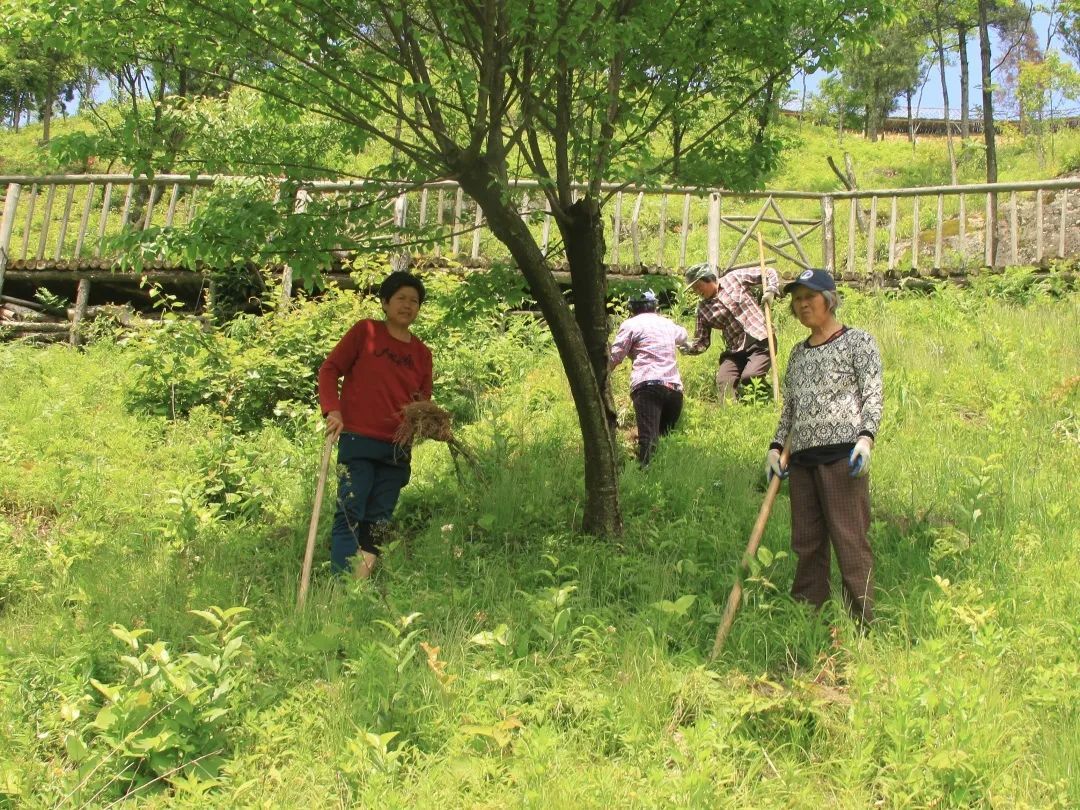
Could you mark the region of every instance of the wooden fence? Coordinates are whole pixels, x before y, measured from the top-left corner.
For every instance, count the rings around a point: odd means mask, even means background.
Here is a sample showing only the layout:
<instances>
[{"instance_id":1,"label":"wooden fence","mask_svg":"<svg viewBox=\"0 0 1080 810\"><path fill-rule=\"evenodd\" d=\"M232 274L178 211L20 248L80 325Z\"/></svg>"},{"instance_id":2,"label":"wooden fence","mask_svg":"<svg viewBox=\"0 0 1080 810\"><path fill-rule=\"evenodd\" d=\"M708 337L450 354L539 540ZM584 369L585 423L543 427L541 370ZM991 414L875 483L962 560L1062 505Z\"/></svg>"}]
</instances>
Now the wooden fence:
<instances>
[{"instance_id":1,"label":"wooden fence","mask_svg":"<svg viewBox=\"0 0 1080 810\"><path fill-rule=\"evenodd\" d=\"M756 231L763 233L769 261L785 274L821 265L850 280L958 272L1020 264L1043 265L1055 259L1080 259L1080 183L1080 179L821 193L783 190L736 193L720 189L669 186L647 187L605 185L607 259L612 276L638 276L645 273L674 274L688 265L706 260L721 270L757 264ZM3 201L0 223L0 296L5 281L68 278L79 281L76 315L94 277L117 266L116 237L138 231L195 228L210 214L213 195L243 190L248 199L279 202L286 192L295 214L354 210L360 205L381 207L385 214L378 228L388 250L476 264L510 260L507 251L487 230L482 212L452 180L416 186L354 181L311 181L299 185L273 179L175 175L59 175L34 177L0 176ZM543 251L558 265L562 248L544 196L535 180L513 182L509 195ZM340 256L362 239L370 243L370 218L358 224L343 216L335 246ZM145 269L160 273L185 268L183 256L160 254Z\"/></svg>"}]
</instances>

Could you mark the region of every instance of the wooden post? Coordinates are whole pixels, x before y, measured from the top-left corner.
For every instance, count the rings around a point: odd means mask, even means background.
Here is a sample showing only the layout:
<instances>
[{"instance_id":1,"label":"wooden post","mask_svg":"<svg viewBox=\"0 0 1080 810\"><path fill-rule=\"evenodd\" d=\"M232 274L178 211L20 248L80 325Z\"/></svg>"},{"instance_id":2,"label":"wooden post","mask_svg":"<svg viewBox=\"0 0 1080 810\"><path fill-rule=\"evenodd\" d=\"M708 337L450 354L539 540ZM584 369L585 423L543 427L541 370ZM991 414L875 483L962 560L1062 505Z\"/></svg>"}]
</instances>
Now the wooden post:
<instances>
[{"instance_id":1,"label":"wooden post","mask_svg":"<svg viewBox=\"0 0 1080 810\"><path fill-rule=\"evenodd\" d=\"M855 271L855 257L857 232L858 198L850 198L847 255L846 272L853 275Z\"/></svg>"},{"instance_id":2,"label":"wooden post","mask_svg":"<svg viewBox=\"0 0 1080 810\"><path fill-rule=\"evenodd\" d=\"M680 244L679 265L681 269L687 266L686 262L687 242L690 224L690 217L691 195L685 193L682 216L682 228L680 236Z\"/></svg>"},{"instance_id":3,"label":"wooden post","mask_svg":"<svg viewBox=\"0 0 1080 810\"><path fill-rule=\"evenodd\" d=\"M88 184L78 233L73 257L77 258L81 256L82 251L89 222L89 217L96 184L92 182Z\"/></svg>"},{"instance_id":4,"label":"wooden post","mask_svg":"<svg viewBox=\"0 0 1080 810\"><path fill-rule=\"evenodd\" d=\"M6 270L9 258L9 251L16 211L21 191L21 185L17 183L9 183L6 188L3 212L0 218L0 292L2 292Z\"/></svg>"},{"instance_id":5,"label":"wooden post","mask_svg":"<svg viewBox=\"0 0 1080 810\"><path fill-rule=\"evenodd\" d=\"M429 188L425 187L421 189L421 195L419 209L419 227L422 228L425 226L427 217L427 211L429 192Z\"/></svg>"},{"instance_id":6,"label":"wooden post","mask_svg":"<svg viewBox=\"0 0 1080 810\"><path fill-rule=\"evenodd\" d=\"M149 195L145 215L141 226L141 230L145 230L149 228L152 222L154 207L162 189L159 184L152 184L149 189Z\"/></svg>"},{"instance_id":7,"label":"wooden post","mask_svg":"<svg viewBox=\"0 0 1080 810\"><path fill-rule=\"evenodd\" d=\"M483 222L483 213L478 201L475 206L471 252L471 258L475 260L479 258L480 252L480 245L481 229Z\"/></svg>"},{"instance_id":8,"label":"wooden post","mask_svg":"<svg viewBox=\"0 0 1080 810\"><path fill-rule=\"evenodd\" d=\"M169 204L168 205L164 227L168 228L172 227L179 198L180 187L178 183L174 183L172 187ZM280 194L280 186L277 193Z\"/></svg>"},{"instance_id":9,"label":"wooden post","mask_svg":"<svg viewBox=\"0 0 1080 810\"><path fill-rule=\"evenodd\" d=\"M763 308L765 316L768 348L770 357L770 363L774 402L780 403L780 394L774 334L771 315L770 304L766 301ZM766 284L766 268L764 242L762 234L758 230L759 258L759 269L762 287L764 291Z\"/></svg>"},{"instance_id":10,"label":"wooden post","mask_svg":"<svg viewBox=\"0 0 1080 810\"><path fill-rule=\"evenodd\" d=\"M891 197L889 229L888 264L888 270L893 272L896 268L896 249L898 202L898 197Z\"/></svg>"},{"instance_id":11,"label":"wooden post","mask_svg":"<svg viewBox=\"0 0 1080 810\"><path fill-rule=\"evenodd\" d=\"M80 331L82 322L85 317L86 313L90 290L91 283L87 278L81 278L78 283L75 306L70 327L69 343L73 346L78 346L82 340Z\"/></svg>"},{"instance_id":12,"label":"wooden post","mask_svg":"<svg viewBox=\"0 0 1080 810\"><path fill-rule=\"evenodd\" d=\"M1068 189L1062 189L1060 203L1060 222L1057 258L1065 258L1067 211L1067 201Z\"/></svg>"},{"instance_id":13,"label":"wooden post","mask_svg":"<svg viewBox=\"0 0 1080 810\"><path fill-rule=\"evenodd\" d=\"M434 250L434 255L437 257L441 256L442 236L441 227L444 223L445 193L443 189L440 188L437 193L436 208L436 225L441 239L435 243Z\"/></svg>"},{"instance_id":14,"label":"wooden post","mask_svg":"<svg viewBox=\"0 0 1080 810\"><path fill-rule=\"evenodd\" d=\"M107 225L107 220L111 203L112 183L110 182L105 185L101 212L98 225L96 245L94 252L94 257L100 257L103 247L103 243Z\"/></svg>"},{"instance_id":15,"label":"wooden post","mask_svg":"<svg viewBox=\"0 0 1080 810\"><path fill-rule=\"evenodd\" d=\"M640 214L643 202L644 192L639 192L632 212L631 231L632 241L633 261L635 266L640 267L641 263L640 244Z\"/></svg>"},{"instance_id":16,"label":"wooden post","mask_svg":"<svg viewBox=\"0 0 1080 810\"><path fill-rule=\"evenodd\" d=\"M126 190L122 211L120 223L120 230L123 231L128 225L130 216L134 185L133 181L129 183Z\"/></svg>"},{"instance_id":17,"label":"wooden post","mask_svg":"<svg viewBox=\"0 0 1080 810\"><path fill-rule=\"evenodd\" d=\"M937 201L936 222L935 243L935 252L934 269L941 269L943 264L943 231L944 209L944 194L937 194Z\"/></svg>"},{"instance_id":18,"label":"wooden post","mask_svg":"<svg viewBox=\"0 0 1080 810\"><path fill-rule=\"evenodd\" d=\"M720 257L721 195L716 192L711 192L709 201L707 242L708 246L708 252L707 259L710 266L714 268L719 267Z\"/></svg>"},{"instance_id":19,"label":"wooden post","mask_svg":"<svg viewBox=\"0 0 1080 810\"><path fill-rule=\"evenodd\" d=\"M668 202L668 193L661 194L659 217L657 267L664 268L664 252L666 233L666 222Z\"/></svg>"},{"instance_id":20,"label":"wooden post","mask_svg":"<svg viewBox=\"0 0 1080 810\"><path fill-rule=\"evenodd\" d=\"M452 254L456 256L459 252L460 246L460 238L459 227L463 203L463 189L459 186L456 192L453 213L453 219L451 228L453 233L452 238L451 250Z\"/></svg>"},{"instance_id":21,"label":"wooden post","mask_svg":"<svg viewBox=\"0 0 1080 810\"><path fill-rule=\"evenodd\" d=\"M830 195L825 195L821 199L823 245L822 246L823 254L822 258L824 269L831 273L835 273L835 234L834 211L834 198Z\"/></svg>"},{"instance_id":22,"label":"wooden post","mask_svg":"<svg viewBox=\"0 0 1080 810\"><path fill-rule=\"evenodd\" d=\"M870 215L867 233L867 274L875 286L878 286L878 280L874 273L874 268L876 255L876 239L877 205L878 199L876 195L871 197L870 210Z\"/></svg>"},{"instance_id":23,"label":"wooden post","mask_svg":"<svg viewBox=\"0 0 1080 810\"><path fill-rule=\"evenodd\" d=\"M615 198L615 202L613 226L611 263L617 267L619 263L620 253L621 220L623 196L622 191L616 193Z\"/></svg>"},{"instance_id":24,"label":"wooden post","mask_svg":"<svg viewBox=\"0 0 1080 810\"><path fill-rule=\"evenodd\" d=\"M919 255L920 249L919 244L921 227L920 218L920 198L916 195L913 199L912 211L913 220L912 233L912 269L917 275L919 270Z\"/></svg>"},{"instance_id":25,"label":"wooden post","mask_svg":"<svg viewBox=\"0 0 1080 810\"><path fill-rule=\"evenodd\" d=\"M69 185L66 196L64 209L54 257L57 262L61 259L64 242L65 240L74 198L75 185Z\"/></svg>"},{"instance_id":26,"label":"wooden post","mask_svg":"<svg viewBox=\"0 0 1080 810\"><path fill-rule=\"evenodd\" d=\"M959 247L959 252L965 267L967 263L966 256L966 210L965 195L962 193L958 195L959 208L958 213L959 222L958 225Z\"/></svg>"},{"instance_id":27,"label":"wooden post","mask_svg":"<svg viewBox=\"0 0 1080 810\"><path fill-rule=\"evenodd\" d=\"M1019 233L1018 228L1017 195L1016 191L1010 192L1009 207L1010 250L1010 258L1011 264L1015 266L1019 263L1018 252Z\"/></svg>"},{"instance_id":28,"label":"wooden post","mask_svg":"<svg viewBox=\"0 0 1080 810\"><path fill-rule=\"evenodd\" d=\"M992 194L987 193L985 203L984 234L984 265L991 269L994 265L995 258L993 254L994 238L993 201Z\"/></svg>"},{"instance_id":29,"label":"wooden post","mask_svg":"<svg viewBox=\"0 0 1080 810\"><path fill-rule=\"evenodd\" d=\"M23 235L22 236L21 253L21 259L25 260L27 257L30 237L33 221L33 215L35 210L38 191L38 185L32 183Z\"/></svg>"},{"instance_id":30,"label":"wooden post","mask_svg":"<svg viewBox=\"0 0 1080 810\"><path fill-rule=\"evenodd\" d=\"M1043 211L1044 200L1043 195L1043 189L1036 190L1036 208L1035 212L1036 218L1036 264L1041 265L1044 257Z\"/></svg>"},{"instance_id":31,"label":"wooden post","mask_svg":"<svg viewBox=\"0 0 1080 810\"><path fill-rule=\"evenodd\" d=\"M44 256L48 234L50 229L52 214L52 210L56 188L56 184L50 184L46 199L45 209L43 213L43 219L37 252L36 259L40 261Z\"/></svg>"},{"instance_id":32,"label":"wooden post","mask_svg":"<svg viewBox=\"0 0 1080 810\"><path fill-rule=\"evenodd\" d=\"M282 308L287 308L290 304L293 285L293 270L290 264L285 264L282 273L282 285L279 302ZM311 199L310 193L302 187L298 187L295 192L293 207L293 215L304 214Z\"/></svg>"}]
</instances>

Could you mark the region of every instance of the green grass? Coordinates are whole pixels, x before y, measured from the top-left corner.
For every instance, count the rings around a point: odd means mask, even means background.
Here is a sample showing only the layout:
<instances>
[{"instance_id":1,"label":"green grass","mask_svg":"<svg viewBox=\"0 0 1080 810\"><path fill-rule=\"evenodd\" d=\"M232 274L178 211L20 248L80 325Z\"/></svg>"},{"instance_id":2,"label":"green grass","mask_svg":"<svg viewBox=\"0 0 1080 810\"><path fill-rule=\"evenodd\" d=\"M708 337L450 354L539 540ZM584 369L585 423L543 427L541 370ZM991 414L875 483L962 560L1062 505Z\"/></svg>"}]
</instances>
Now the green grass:
<instances>
[{"instance_id":1,"label":"green grass","mask_svg":"<svg viewBox=\"0 0 1080 810\"><path fill-rule=\"evenodd\" d=\"M731 579L761 499L762 456L777 416L769 402L721 408L711 394L715 351L682 364L690 400L683 421L645 473L628 463L621 479L626 536L609 542L579 535L581 466L575 420L556 358L544 352L512 382L480 399L479 418L460 432L479 451L489 482L459 481L442 445L422 445L399 511L399 538L371 586L334 585L324 571L330 502L322 522L314 589L305 613L294 612L295 590L313 492L319 442L313 423L302 420L238 435L206 408L177 423L130 410L136 348L100 342L86 350L0 346L0 695L0 806L106 805L131 784L94 720L104 701L90 682L124 683L126 648L109 626L151 629L178 661L206 626L188 610L246 605L250 621L220 727L229 763L213 782L188 779L140 790L145 806L746 807L1070 807L1079 804L1080 607L1073 582L1080 567L1080 500L1073 482L1080 425L1078 299L995 279L972 291L945 290L934 297L847 295L843 319L877 335L886 366L886 416L874 459L872 543L878 559L878 625L862 639L834 606L814 617L786 598L793 560L782 556L753 581L727 646L714 666L705 661ZM775 554L788 546L788 507L780 498L763 542ZM226 498L206 485L208 472L243 451ZM777 312L781 358L801 338L801 330L785 311ZM624 371L615 386L624 422L631 421ZM71 735L83 741L101 764L92 774Z\"/></svg>"}]
</instances>

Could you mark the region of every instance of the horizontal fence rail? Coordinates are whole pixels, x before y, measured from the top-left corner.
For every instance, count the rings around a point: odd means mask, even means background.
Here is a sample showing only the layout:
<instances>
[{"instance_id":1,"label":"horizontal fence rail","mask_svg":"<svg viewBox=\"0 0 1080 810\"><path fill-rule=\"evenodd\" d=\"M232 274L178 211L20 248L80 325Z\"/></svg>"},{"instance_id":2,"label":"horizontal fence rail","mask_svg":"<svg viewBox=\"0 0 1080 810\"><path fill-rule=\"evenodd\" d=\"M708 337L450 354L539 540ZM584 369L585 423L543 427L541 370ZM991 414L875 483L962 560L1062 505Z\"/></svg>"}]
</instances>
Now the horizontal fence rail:
<instances>
[{"instance_id":1,"label":"horizontal fence rail","mask_svg":"<svg viewBox=\"0 0 1080 810\"><path fill-rule=\"evenodd\" d=\"M777 190L742 192L696 187L603 184L607 262L612 275L671 274L705 260L722 270L757 264L756 233L762 232L769 262L786 275L820 265L848 277L877 278L1049 262L1080 257L1080 179L832 192ZM281 179L177 175L51 175L43 176L0 176L0 293L6 273L53 270L98 271L116 267L122 258L117 239L142 232L198 227L200 219L213 216L212 195L246 187L247 198L280 203L286 193L294 215L341 216L333 250L343 256L361 242L371 245L371 221L349 217L362 206L382 207L377 233L390 253L446 259L477 266L510 260L508 252L487 229L483 213L453 180L415 185L368 181L285 181ZM559 265L562 248L543 190L537 181L512 181L508 193L544 253ZM148 263L148 269L185 268L184 256L163 254Z\"/></svg>"}]
</instances>

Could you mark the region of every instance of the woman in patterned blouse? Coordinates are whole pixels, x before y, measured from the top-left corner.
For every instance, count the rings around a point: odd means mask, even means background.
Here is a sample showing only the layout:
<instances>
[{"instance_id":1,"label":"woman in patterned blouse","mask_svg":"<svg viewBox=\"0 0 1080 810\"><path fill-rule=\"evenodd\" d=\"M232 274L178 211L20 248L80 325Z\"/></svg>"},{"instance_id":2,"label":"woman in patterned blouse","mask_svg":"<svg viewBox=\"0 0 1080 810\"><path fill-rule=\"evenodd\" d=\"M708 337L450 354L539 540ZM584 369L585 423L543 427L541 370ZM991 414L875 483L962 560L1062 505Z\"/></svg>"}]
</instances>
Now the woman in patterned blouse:
<instances>
[{"instance_id":1,"label":"woman in patterned blouse","mask_svg":"<svg viewBox=\"0 0 1080 810\"><path fill-rule=\"evenodd\" d=\"M870 521L869 472L871 453L883 410L882 365L876 342L868 333L842 325L834 315L839 303L833 278L824 270L806 270L783 290L792 294L791 311L811 334L793 349L784 377L782 415L768 453L767 474L790 478L792 546L798 560L792 590L793 597L820 607L829 596L830 541L836 553L842 577L845 603L859 622L868 623L873 619L873 558L867 537ZM782 466L781 454L786 442L790 450L789 467Z\"/></svg>"}]
</instances>

